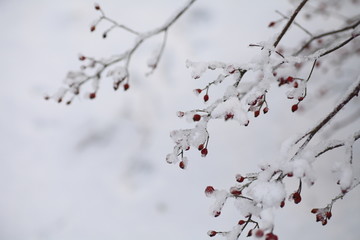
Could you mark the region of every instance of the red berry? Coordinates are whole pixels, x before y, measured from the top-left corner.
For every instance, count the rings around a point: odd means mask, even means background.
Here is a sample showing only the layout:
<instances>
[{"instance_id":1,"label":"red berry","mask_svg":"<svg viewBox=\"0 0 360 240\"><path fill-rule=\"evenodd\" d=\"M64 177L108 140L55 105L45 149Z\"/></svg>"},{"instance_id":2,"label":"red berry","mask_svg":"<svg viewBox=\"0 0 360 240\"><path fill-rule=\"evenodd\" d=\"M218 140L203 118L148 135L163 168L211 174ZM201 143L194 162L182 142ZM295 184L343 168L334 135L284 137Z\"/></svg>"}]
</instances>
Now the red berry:
<instances>
[{"instance_id":1,"label":"red berry","mask_svg":"<svg viewBox=\"0 0 360 240\"><path fill-rule=\"evenodd\" d=\"M238 223L239 225L243 225L246 221L242 220L241 219Z\"/></svg>"},{"instance_id":2,"label":"red berry","mask_svg":"<svg viewBox=\"0 0 360 240\"><path fill-rule=\"evenodd\" d=\"M272 27L277 23L273 21L269 23L268 27Z\"/></svg>"},{"instance_id":3,"label":"red berry","mask_svg":"<svg viewBox=\"0 0 360 240\"><path fill-rule=\"evenodd\" d=\"M300 203L302 199L301 200L301 196L299 192L295 192L294 194L293 192L293 199L295 204L296 204Z\"/></svg>"},{"instance_id":4,"label":"red berry","mask_svg":"<svg viewBox=\"0 0 360 240\"><path fill-rule=\"evenodd\" d=\"M230 193L236 196L242 195L241 194L242 192L237 188L236 187L232 187L230 190Z\"/></svg>"},{"instance_id":5,"label":"red berry","mask_svg":"<svg viewBox=\"0 0 360 240\"><path fill-rule=\"evenodd\" d=\"M316 222L323 221L324 219L323 215L321 213L317 213L319 214L316 214Z\"/></svg>"},{"instance_id":6,"label":"red berry","mask_svg":"<svg viewBox=\"0 0 360 240\"><path fill-rule=\"evenodd\" d=\"M254 117L258 117L260 113L260 111L258 110L254 112Z\"/></svg>"},{"instance_id":7,"label":"red berry","mask_svg":"<svg viewBox=\"0 0 360 240\"><path fill-rule=\"evenodd\" d=\"M198 147L198 150L201 151L204 147L203 143L202 145L201 143Z\"/></svg>"},{"instance_id":8,"label":"red berry","mask_svg":"<svg viewBox=\"0 0 360 240\"><path fill-rule=\"evenodd\" d=\"M294 82L293 86L294 88L298 88L299 84L298 86L298 82Z\"/></svg>"},{"instance_id":9,"label":"red berry","mask_svg":"<svg viewBox=\"0 0 360 240\"><path fill-rule=\"evenodd\" d=\"M272 233L268 233L267 235L266 233L266 236L265 240L278 240L278 239L277 235L276 235Z\"/></svg>"},{"instance_id":10,"label":"red berry","mask_svg":"<svg viewBox=\"0 0 360 240\"><path fill-rule=\"evenodd\" d=\"M45 100L49 100L51 98L47 95L45 96L44 97Z\"/></svg>"},{"instance_id":11,"label":"red berry","mask_svg":"<svg viewBox=\"0 0 360 240\"><path fill-rule=\"evenodd\" d=\"M125 91L129 89L129 87L130 87L128 83L125 83L127 84L123 84L125 85L123 86Z\"/></svg>"},{"instance_id":12,"label":"red berry","mask_svg":"<svg viewBox=\"0 0 360 240\"><path fill-rule=\"evenodd\" d=\"M225 115L225 121L230 120L228 119L233 119L234 115L235 114L229 113Z\"/></svg>"},{"instance_id":13,"label":"red berry","mask_svg":"<svg viewBox=\"0 0 360 240\"><path fill-rule=\"evenodd\" d=\"M242 182L246 179L242 176L241 175L237 175L236 177L236 181L241 183Z\"/></svg>"},{"instance_id":14,"label":"red berry","mask_svg":"<svg viewBox=\"0 0 360 240\"><path fill-rule=\"evenodd\" d=\"M201 117L199 114L195 114L193 117L193 121L200 121Z\"/></svg>"},{"instance_id":15,"label":"red berry","mask_svg":"<svg viewBox=\"0 0 360 240\"><path fill-rule=\"evenodd\" d=\"M287 174L288 177L293 177L293 172L290 172L288 173Z\"/></svg>"},{"instance_id":16,"label":"red berry","mask_svg":"<svg viewBox=\"0 0 360 240\"><path fill-rule=\"evenodd\" d=\"M95 3L95 7L94 5L95 9L96 10L100 10L100 8L99 4Z\"/></svg>"},{"instance_id":17,"label":"red berry","mask_svg":"<svg viewBox=\"0 0 360 240\"><path fill-rule=\"evenodd\" d=\"M247 237L253 236L252 235L252 229L250 230L249 231L247 235Z\"/></svg>"},{"instance_id":18,"label":"red berry","mask_svg":"<svg viewBox=\"0 0 360 240\"><path fill-rule=\"evenodd\" d=\"M206 196L210 196L215 190L212 186L208 186L205 188L205 192Z\"/></svg>"},{"instance_id":19,"label":"red berry","mask_svg":"<svg viewBox=\"0 0 360 240\"><path fill-rule=\"evenodd\" d=\"M299 98L298 96L298 101L303 101L304 99L303 95L302 97L301 95Z\"/></svg>"},{"instance_id":20,"label":"red berry","mask_svg":"<svg viewBox=\"0 0 360 240\"><path fill-rule=\"evenodd\" d=\"M91 32L95 31L96 28L95 25L92 25L90 29Z\"/></svg>"},{"instance_id":21,"label":"red berry","mask_svg":"<svg viewBox=\"0 0 360 240\"><path fill-rule=\"evenodd\" d=\"M79 59L81 61L83 61L87 58L85 56L81 55L80 54Z\"/></svg>"},{"instance_id":22,"label":"red berry","mask_svg":"<svg viewBox=\"0 0 360 240\"><path fill-rule=\"evenodd\" d=\"M292 112L294 112L298 110L298 104L294 104L294 106L293 104L291 108Z\"/></svg>"},{"instance_id":23,"label":"red berry","mask_svg":"<svg viewBox=\"0 0 360 240\"><path fill-rule=\"evenodd\" d=\"M207 148L203 148L201 151L201 156L204 157L208 154L208 152Z\"/></svg>"},{"instance_id":24,"label":"red berry","mask_svg":"<svg viewBox=\"0 0 360 240\"><path fill-rule=\"evenodd\" d=\"M218 233L215 231L208 231L208 235L211 237L213 237Z\"/></svg>"},{"instance_id":25,"label":"red berry","mask_svg":"<svg viewBox=\"0 0 360 240\"><path fill-rule=\"evenodd\" d=\"M255 100L251 102L247 105L255 106L257 104L257 100Z\"/></svg>"},{"instance_id":26,"label":"red berry","mask_svg":"<svg viewBox=\"0 0 360 240\"><path fill-rule=\"evenodd\" d=\"M263 230L259 229L255 232L255 237L256 237L260 238L263 237L264 233Z\"/></svg>"},{"instance_id":27,"label":"red berry","mask_svg":"<svg viewBox=\"0 0 360 240\"><path fill-rule=\"evenodd\" d=\"M89 98L92 99L96 98L96 93L94 92L89 94Z\"/></svg>"},{"instance_id":28,"label":"red berry","mask_svg":"<svg viewBox=\"0 0 360 240\"><path fill-rule=\"evenodd\" d=\"M196 89L194 90L196 94L199 94L203 91L200 89Z\"/></svg>"},{"instance_id":29,"label":"red berry","mask_svg":"<svg viewBox=\"0 0 360 240\"><path fill-rule=\"evenodd\" d=\"M323 226L327 224L327 220L325 218L322 222L322 224Z\"/></svg>"},{"instance_id":30,"label":"red berry","mask_svg":"<svg viewBox=\"0 0 360 240\"><path fill-rule=\"evenodd\" d=\"M316 213L317 213L319 209L315 208L311 210L311 213L315 214Z\"/></svg>"},{"instance_id":31,"label":"red berry","mask_svg":"<svg viewBox=\"0 0 360 240\"><path fill-rule=\"evenodd\" d=\"M186 167L184 162L182 160L179 164L179 166L181 169L185 169L185 167Z\"/></svg>"},{"instance_id":32,"label":"red berry","mask_svg":"<svg viewBox=\"0 0 360 240\"><path fill-rule=\"evenodd\" d=\"M267 108L266 106L263 110L263 113L266 114L269 110L268 106Z\"/></svg>"},{"instance_id":33,"label":"red berry","mask_svg":"<svg viewBox=\"0 0 360 240\"><path fill-rule=\"evenodd\" d=\"M236 70L234 66L233 65L229 65L227 68L228 73L231 74L235 73Z\"/></svg>"},{"instance_id":34,"label":"red berry","mask_svg":"<svg viewBox=\"0 0 360 240\"><path fill-rule=\"evenodd\" d=\"M294 78L293 80L293 77L289 76L286 80L288 83L293 82Z\"/></svg>"},{"instance_id":35,"label":"red berry","mask_svg":"<svg viewBox=\"0 0 360 240\"><path fill-rule=\"evenodd\" d=\"M178 117L182 117L186 114L184 112L180 111L178 111L177 114Z\"/></svg>"},{"instance_id":36,"label":"red berry","mask_svg":"<svg viewBox=\"0 0 360 240\"><path fill-rule=\"evenodd\" d=\"M329 220L332 216L332 213L329 211L327 213L326 211L326 216Z\"/></svg>"},{"instance_id":37,"label":"red berry","mask_svg":"<svg viewBox=\"0 0 360 240\"><path fill-rule=\"evenodd\" d=\"M216 217L220 216L221 212L220 211L216 211L215 213L214 211L214 217Z\"/></svg>"},{"instance_id":38,"label":"red berry","mask_svg":"<svg viewBox=\"0 0 360 240\"><path fill-rule=\"evenodd\" d=\"M280 206L282 209L285 205L285 201L283 201L285 200L281 201Z\"/></svg>"},{"instance_id":39,"label":"red berry","mask_svg":"<svg viewBox=\"0 0 360 240\"><path fill-rule=\"evenodd\" d=\"M206 93L206 96L205 94L203 98L206 103L209 99L209 97Z\"/></svg>"}]
</instances>

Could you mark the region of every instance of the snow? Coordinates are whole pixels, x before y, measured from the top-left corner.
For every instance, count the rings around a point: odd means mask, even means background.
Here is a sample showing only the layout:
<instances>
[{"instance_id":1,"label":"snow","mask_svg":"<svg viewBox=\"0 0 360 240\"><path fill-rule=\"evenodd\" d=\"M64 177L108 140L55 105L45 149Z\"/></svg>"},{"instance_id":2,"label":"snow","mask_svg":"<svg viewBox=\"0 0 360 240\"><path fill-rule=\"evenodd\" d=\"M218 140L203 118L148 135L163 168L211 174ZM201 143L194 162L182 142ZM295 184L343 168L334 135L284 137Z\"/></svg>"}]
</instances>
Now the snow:
<instances>
[{"instance_id":1,"label":"snow","mask_svg":"<svg viewBox=\"0 0 360 240\"><path fill-rule=\"evenodd\" d=\"M218 104L212 112L212 117L215 118L225 118L226 115L231 114L233 115L232 119L239 121L240 124L245 125L248 121L247 113L244 111L242 105L237 97L232 97L227 100L226 101L219 104Z\"/></svg>"},{"instance_id":2,"label":"snow","mask_svg":"<svg viewBox=\"0 0 360 240\"><path fill-rule=\"evenodd\" d=\"M322 110L296 119L286 108L285 93L280 91L268 98L272 105L269 114L255 121L246 128L232 125L231 121L213 121L209 126L211 133L209 155L203 159L195 148L190 149L181 161L190 160L186 171L165 163L165 158L173 145L168 133L173 129L196 127L189 141L179 141L188 132L175 134L180 144L166 159L170 162L178 162L177 153L188 144L195 147L207 137L203 121L196 126L191 119L193 113L186 113L190 123L176 118L174 113L180 109L192 109L200 103L191 94L191 90L208 81L203 74L201 81L192 81L184 59L194 59L207 62L207 71L221 71L212 80L230 73L232 64L207 60L220 59L226 62L246 62L260 49L248 48L248 44L270 38L275 32L266 28L269 21L277 18L273 10L278 9L286 11L290 7L285 3L257 0L246 3L247 11L239 12L244 3L237 1L197 1L192 10L184 14L169 32L167 45L157 70L148 79L144 76L147 71L146 61L159 43L156 39L147 46L141 47L130 63L131 90L113 92L112 82L127 76L121 67L110 69L115 74L100 82L96 100L91 101L81 96L76 97L71 107L43 100L44 93L59 99L66 89L61 88L63 78L69 70L78 68L83 63L78 61L77 52L100 58L121 53L134 43L133 35L120 31L113 31L105 41L100 35L106 27L100 24L94 33L89 33L89 25L99 16L89 1L12 1L0 1L0 25L3 32L0 40L2 73L0 95L0 190L1 196L0 239L95 239L207 239L206 233L209 229L230 230L243 215L251 212L271 222L271 216L244 198L235 200L240 212L230 206L216 220L208 214L209 203L203 193L203 187L211 184L224 188L234 185L235 174L251 172L264 157L268 162L279 157L276 148L284 139L304 128L307 120L322 117ZM283 239L309 239L313 238L336 239L340 236L355 240L359 235L358 222L359 216L354 210L358 205L359 192L354 189L353 195L334 207L344 217L334 217L325 231L307 218L313 202L327 201L319 195L312 199L303 198L304 204L294 207L299 215L295 218L290 208L275 216L276 230ZM100 5L108 15L129 26L146 31L162 25L185 1L144 0L122 1L111 2L99 1ZM282 194L277 183L264 181L254 189L254 195L270 206L276 205ZM226 92L227 99L250 88L253 84L244 82L236 89L230 86ZM338 174L344 185L350 182L350 174L341 163ZM239 105L234 97L225 105L219 105L218 114ZM258 191L266 187L274 190L268 198ZM219 208L227 194L221 191L215 209ZM321 191L325 196L334 193L325 183ZM298 225L294 230L288 224L290 219ZM235 225L232 234L232 240L240 227ZM236 109L241 117L246 117L243 109ZM75 70L76 77L65 81L81 81ZM358 153L359 146L354 144L354 153ZM86 93L94 90L90 84ZM306 161L299 168L306 169ZM303 228L312 229L304 234ZM200 21L207 16L205 24Z\"/></svg>"},{"instance_id":3,"label":"snow","mask_svg":"<svg viewBox=\"0 0 360 240\"><path fill-rule=\"evenodd\" d=\"M337 175L337 180L339 183L341 190L346 190L350 189L353 184L354 180L353 171L351 164L348 162L336 162L333 168L333 172Z\"/></svg>"},{"instance_id":4,"label":"snow","mask_svg":"<svg viewBox=\"0 0 360 240\"><path fill-rule=\"evenodd\" d=\"M220 215L223 205L224 207L225 202L227 199L229 195L229 193L225 190L217 190L213 192L214 193L210 196L215 198L215 200L213 204L210 208L210 213L211 215L216 217L216 216Z\"/></svg>"},{"instance_id":5,"label":"snow","mask_svg":"<svg viewBox=\"0 0 360 240\"><path fill-rule=\"evenodd\" d=\"M264 208L279 207L281 202L282 201L286 198L286 194L284 186L281 182L271 182L258 180L250 186L248 190L247 189L247 194L257 202L259 202Z\"/></svg>"}]
</instances>

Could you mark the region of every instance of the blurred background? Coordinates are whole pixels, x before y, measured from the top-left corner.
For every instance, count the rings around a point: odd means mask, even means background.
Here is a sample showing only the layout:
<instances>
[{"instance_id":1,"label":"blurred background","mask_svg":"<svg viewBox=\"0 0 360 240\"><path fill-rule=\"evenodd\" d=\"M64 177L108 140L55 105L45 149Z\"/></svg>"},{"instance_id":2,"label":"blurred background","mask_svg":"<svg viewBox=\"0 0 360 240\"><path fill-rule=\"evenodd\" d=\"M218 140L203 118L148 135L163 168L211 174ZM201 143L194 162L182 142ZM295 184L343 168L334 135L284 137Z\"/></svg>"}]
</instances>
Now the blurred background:
<instances>
[{"instance_id":1,"label":"blurred background","mask_svg":"<svg viewBox=\"0 0 360 240\"><path fill-rule=\"evenodd\" d=\"M157 70L146 78L147 60L153 50L160 45L162 36L158 36L145 43L136 53L131 64L131 88L126 92L112 90L112 79L103 79L96 100L89 100L81 95L71 106L43 100L44 95L54 93L60 87L67 71L79 69L78 53L101 58L122 52L133 44L133 36L120 30L112 31L106 39L101 39L102 31L106 30L106 24L100 25L94 33L89 33L90 25L98 16L92 1L84 0L0 0L0 69L0 239L8 240L149 239L208 239L207 230L229 230L238 222L240 215L230 201L224 208L222 215L215 219L208 212L213 200L205 197L204 190L207 185L226 190L234 184L236 174L257 171L259 162L277 159L281 145L286 139L307 129L330 110L339 99L341 91L337 88L325 100L318 103L316 97L304 102L304 111L295 114L290 111L292 102L286 99L285 90L274 87L268 97L270 112L252 121L247 129L234 122L214 121L208 126L211 137L208 156L202 159L197 151L189 152L189 167L185 171L165 162L165 155L172 151L173 144L168 134L172 129L189 128L192 124L176 117L176 111L193 109L203 106L202 98L192 94L193 89L205 86L207 82L213 80L211 74L194 81L185 65L185 60L208 61L214 60L245 63L252 59L260 50L247 47L251 43L257 43L272 38L281 28L267 29L269 22L279 19L278 10L286 14L294 7L289 1L198 0L170 29L166 49ZM356 188L344 200L334 204L333 217L325 227L315 223L315 216L309 212L314 207L324 207L338 191L331 173L334 161L343 157L344 151L338 150L321 157L317 163L319 182L313 187L304 189L303 202L297 206L287 201L287 207L277 212L275 233L282 239L358 239L360 213L359 209L360 191ZM187 1L152 0L114 1L97 1L107 15L139 31L146 31L161 25ZM346 67L345 73L340 72L328 81L333 81L348 77L352 82L358 73L359 60L353 59ZM360 122L358 118L334 137L343 137L358 129ZM304 37L303 32L296 30L282 41L290 46L297 40ZM320 18L317 26L305 25L311 29L331 28L333 21ZM355 161L359 160L359 142L354 147ZM358 12L358 8L347 8L344 14ZM348 111L359 106L358 101L348 105ZM314 78L321 78L323 73L315 73ZM339 88L346 88L348 84L343 82ZM289 188L289 193L295 190L295 185Z\"/></svg>"}]
</instances>

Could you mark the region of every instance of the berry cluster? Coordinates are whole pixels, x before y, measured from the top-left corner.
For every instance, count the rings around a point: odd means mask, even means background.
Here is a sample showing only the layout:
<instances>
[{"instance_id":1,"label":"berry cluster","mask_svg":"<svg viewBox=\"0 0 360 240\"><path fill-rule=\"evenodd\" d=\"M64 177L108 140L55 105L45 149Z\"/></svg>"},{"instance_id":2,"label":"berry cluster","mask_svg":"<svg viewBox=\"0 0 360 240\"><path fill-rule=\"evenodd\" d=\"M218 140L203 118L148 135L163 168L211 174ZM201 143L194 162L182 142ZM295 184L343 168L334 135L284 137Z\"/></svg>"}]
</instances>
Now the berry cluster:
<instances>
[{"instance_id":1,"label":"berry cluster","mask_svg":"<svg viewBox=\"0 0 360 240\"><path fill-rule=\"evenodd\" d=\"M254 117L258 117L260 114L262 108L263 113L266 114L269 110L268 105L266 101L265 94L263 94L259 96L256 99L252 100L248 103L249 106L248 111L254 113Z\"/></svg>"},{"instance_id":2,"label":"berry cluster","mask_svg":"<svg viewBox=\"0 0 360 240\"><path fill-rule=\"evenodd\" d=\"M326 225L329 219L332 217L331 207L330 205L324 208L315 208L311 210L311 213L316 214L316 222L320 222L323 224L321 225Z\"/></svg>"},{"instance_id":3,"label":"berry cluster","mask_svg":"<svg viewBox=\"0 0 360 240\"><path fill-rule=\"evenodd\" d=\"M208 85L206 88L202 89L194 89L194 93L197 95L201 94L204 90L206 92L204 96L203 97L204 102L207 102L209 99L208 91L209 87Z\"/></svg>"},{"instance_id":4,"label":"berry cluster","mask_svg":"<svg viewBox=\"0 0 360 240\"><path fill-rule=\"evenodd\" d=\"M297 103L292 105L291 110L292 112L296 112L298 110L300 102L303 101L306 96L307 88L306 90L305 80L300 78L297 78L290 76L286 77L282 77L278 78L278 84L279 86L286 85L290 86L294 89L290 91L288 95L288 99L295 99L298 101ZM276 73L274 73L274 76L276 76Z\"/></svg>"}]
</instances>

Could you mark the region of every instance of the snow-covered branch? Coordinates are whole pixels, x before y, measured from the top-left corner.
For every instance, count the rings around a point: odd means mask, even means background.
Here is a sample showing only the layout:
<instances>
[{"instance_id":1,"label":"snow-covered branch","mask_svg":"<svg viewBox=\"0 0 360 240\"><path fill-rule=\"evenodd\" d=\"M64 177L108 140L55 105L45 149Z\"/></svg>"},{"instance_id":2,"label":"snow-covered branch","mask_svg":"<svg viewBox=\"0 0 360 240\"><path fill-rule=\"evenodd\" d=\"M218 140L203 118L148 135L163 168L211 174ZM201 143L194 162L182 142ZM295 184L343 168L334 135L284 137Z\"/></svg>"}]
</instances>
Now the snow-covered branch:
<instances>
[{"instance_id":1,"label":"snow-covered branch","mask_svg":"<svg viewBox=\"0 0 360 240\"><path fill-rule=\"evenodd\" d=\"M350 57L359 58L360 16L348 17L344 24L330 31L325 31L315 34L300 23L299 16L308 9L314 12L319 11L323 14L333 13L332 9L338 6L335 0L320 7L308 7L312 1L304 0L297 0L293 12L288 16L277 11L283 19L270 22L269 28L284 22L282 29L273 37L268 40L249 44L258 50L258 57L246 63L233 63L217 61L185 61L193 79L204 79L203 75L207 71L213 71L217 75L194 90L195 94L202 97L205 106L177 112L178 117L187 119L194 127L171 131L170 136L174 143L173 149L166 157L166 161L171 164L178 164L181 169L188 168L189 162L186 152L194 149L200 152L200 157L205 157L211 152L209 123L215 119L232 120L245 127L262 114L268 113L271 108L269 93L273 87L288 87L285 98L294 102L288 112L300 113L304 102L314 95L309 90L322 64L329 62L332 56L342 51L348 51L339 61ZM259 172L236 175L236 184L228 190L217 189L210 185L205 188L205 196L214 198L215 202L211 208L211 216L219 217L228 199L234 199L242 217L231 231L208 231L210 237L221 235L230 240L235 240L244 235L269 240L277 240L274 222L275 209L285 207L287 200L299 205L302 200L302 190L306 185L310 187L316 183L316 172L313 163L324 153L340 147L344 147L346 157L336 164L333 171L337 178L337 182L340 187L340 192L325 208L314 208L311 212L316 214L316 220L325 225L332 215L331 211L334 203L360 184L359 177L353 172L354 144L360 137L360 131L350 134L347 139L316 142L316 138L333 120L351 100L358 96L360 89L360 77L342 94L343 98L319 122L292 142L285 151L279 153L276 159L267 159L266 163L262 164ZM101 34L105 39L113 29L122 29L135 37L133 45L122 53L101 59L80 55L78 59L84 63L79 71L70 71L65 81L65 86L52 96L46 96L58 102L65 100L68 105L82 90L82 85L92 82L94 90L86 95L91 99L95 98L101 81L105 76L113 78L113 86L116 91L121 85L125 90L129 89L130 74L129 69L133 55L145 41L158 34L163 34L162 45L149 60L150 74L156 69L165 49L169 29L197 0L188 0L171 18L159 27L145 32L141 32L119 23L106 15L102 8L96 3L95 8L100 14L89 30L96 31L98 24L105 21L112 25ZM293 25L298 26L306 36L304 41L299 40L295 47L287 48L283 37L290 33ZM298 184L291 193L287 193L285 186L290 178L295 179ZM220 95L217 99L211 95L216 89ZM330 69L335 69L337 64L332 64ZM350 82L354 79L346 75ZM223 90L217 90L221 84ZM316 84L323 79L317 79ZM344 86L351 85L343 82Z\"/></svg>"},{"instance_id":2,"label":"snow-covered branch","mask_svg":"<svg viewBox=\"0 0 360 240\"><path fill-rule=\"evenodd\" d=\"M312 129L310 130L296 141L295 144L297 143L306 137L306 139L303 144L299 147L299 150L295 153L294 157L296 157L308 144L311 140L318 132L321 129L337 114L338 114L341 109L353 98L358 96L360 89L360 76L355 83L353 87L351 87L349 91L345 96L345 97L323 120Z\"/></svg>"},{"instance_id":3,"label":"snow-covered branch","mask_svg":"<svg viewBox=\"0 0 360 240\"><path fill-rule=\"evenodd\" d=\"M103 32L102 37L106 38L110 32L117 28L122 29L136 36L135 41L132 47L120 54L114 55L110 57L99 59L84 55L83 54L79 55L79 60L84 62L79 71L70 71L67 75L65 81L65 85L61 88L56 93L51 96L45 96L46 100L51 98L58 102L62 102L68 93L69 97L65 100L67 104L71 104L76 95L80 94L82 85L92 81L93 92L86 93L86 97L93 99L95 98L100 86L100 82L105 76L113 78L113 87L116 91L121 84L126 91L130 86L130 76L129 67L133 55L145 41L154 36L162 33L164 36L160 50L154 52L154 56L149 58L148 65L151 70L148 74L154 71L158 65L166 45L167 35L168 30L197 0L189 0L184 6L174 13L163 25L147 32L140 32L119 23L106 15L102 8L97 4L95 4L95 10L100 13L100 17L91 25L90 29L93 33L96 29L98 24L104 21L110 22L111 26Z\"/></svg>"},{"instance_id":4,"label":"snow-covered branch","mask_svg":"<svg viewBox=\"0 0 360 240\"><path fill-rule=\"evenodd\" d=\"M271 107L268 103L267 96L271 86L276 82L280 86L287 85L290 89L287 94L287 99L294 99L298 102L291 107L291 112L297 112L300 104L308 95L308 83L319 64L319 60L345 47L359 36L358 29L358 21L351 22L345 27L316 35L312 34L294 20L307 1L300 2L290 17L283 16L287 21L279 34L273 39L263 42L249 45L260 49L260 58L247 64L216 62L195 62L187 60L186 66L191 69L191 76L195 79L200 79L205 71L219 71L218 77L210 81L202 88L194 89L195 94L202 95L203 99L207 106L203 108L179 112L178 117L184 117L196 124L194 128L171 131L171 137L175 143L173 152L167 155L166 159L168 163L179 163L180 168L186 168L190 161L184 153L192 148L199 150L202 157L206 157L209 153L209 146L210 134L207 128L209 122L214 119L234 120L247 127L250 122L249 111L256 119L261 113L266 114ZM298 204L302 201L302 194L303 182L310 186L316 183L315 172L312 164L315 158L330 150L343 146L347 149L348 159L338 165L337 172L341 193L331 201L327 207L317 212L317 221L321 221L324 226L331 217L331 207L338 199L342 199L346 194L358 185L357 181L351 170L353 156L352 149L354 142L360 138L358 132L343 141L331 141L326 145L320 145L310 146L309 143L353 98L357 97L360 89L360 79L357 79L345 94L342 100L317 124L296 141L289 149L289 153L277 161L270 161L261 167L261 171L257 173L240 175L236 177L237 185L231 187L229 191L216 189L209 185L205 190L205 194L209 197L214 197L215 201L210 213L215 217L220 216L222 208L229 198L234 198L243 218L231 231L218 231L212 230L207 233L211 237L220 235L232 240L238 239L247 228L247 235L268 240L277 239L274 229L274 210L279 207L284 207L286 199ZM326 36L335 36L327 43L311 50L305 47L295 52L284 53L278 46L292 24L296 25L312 38L306 43L308 45L314 41ZM221 98L212 100L208 90L221 84L227 86ZM299 182L298 186L291 194L287 194L285 188L286 179L296 177ZM248 72L260 73L260 78L247 82L242 81ZM300 69L310 64L306 77L300 76ZM292 70L294 74L286 75L282 73L284 69ZM305 138L304 143L298 143ZM269 27L275 25L270 22Z\"/></svg>"}]
</instances>

